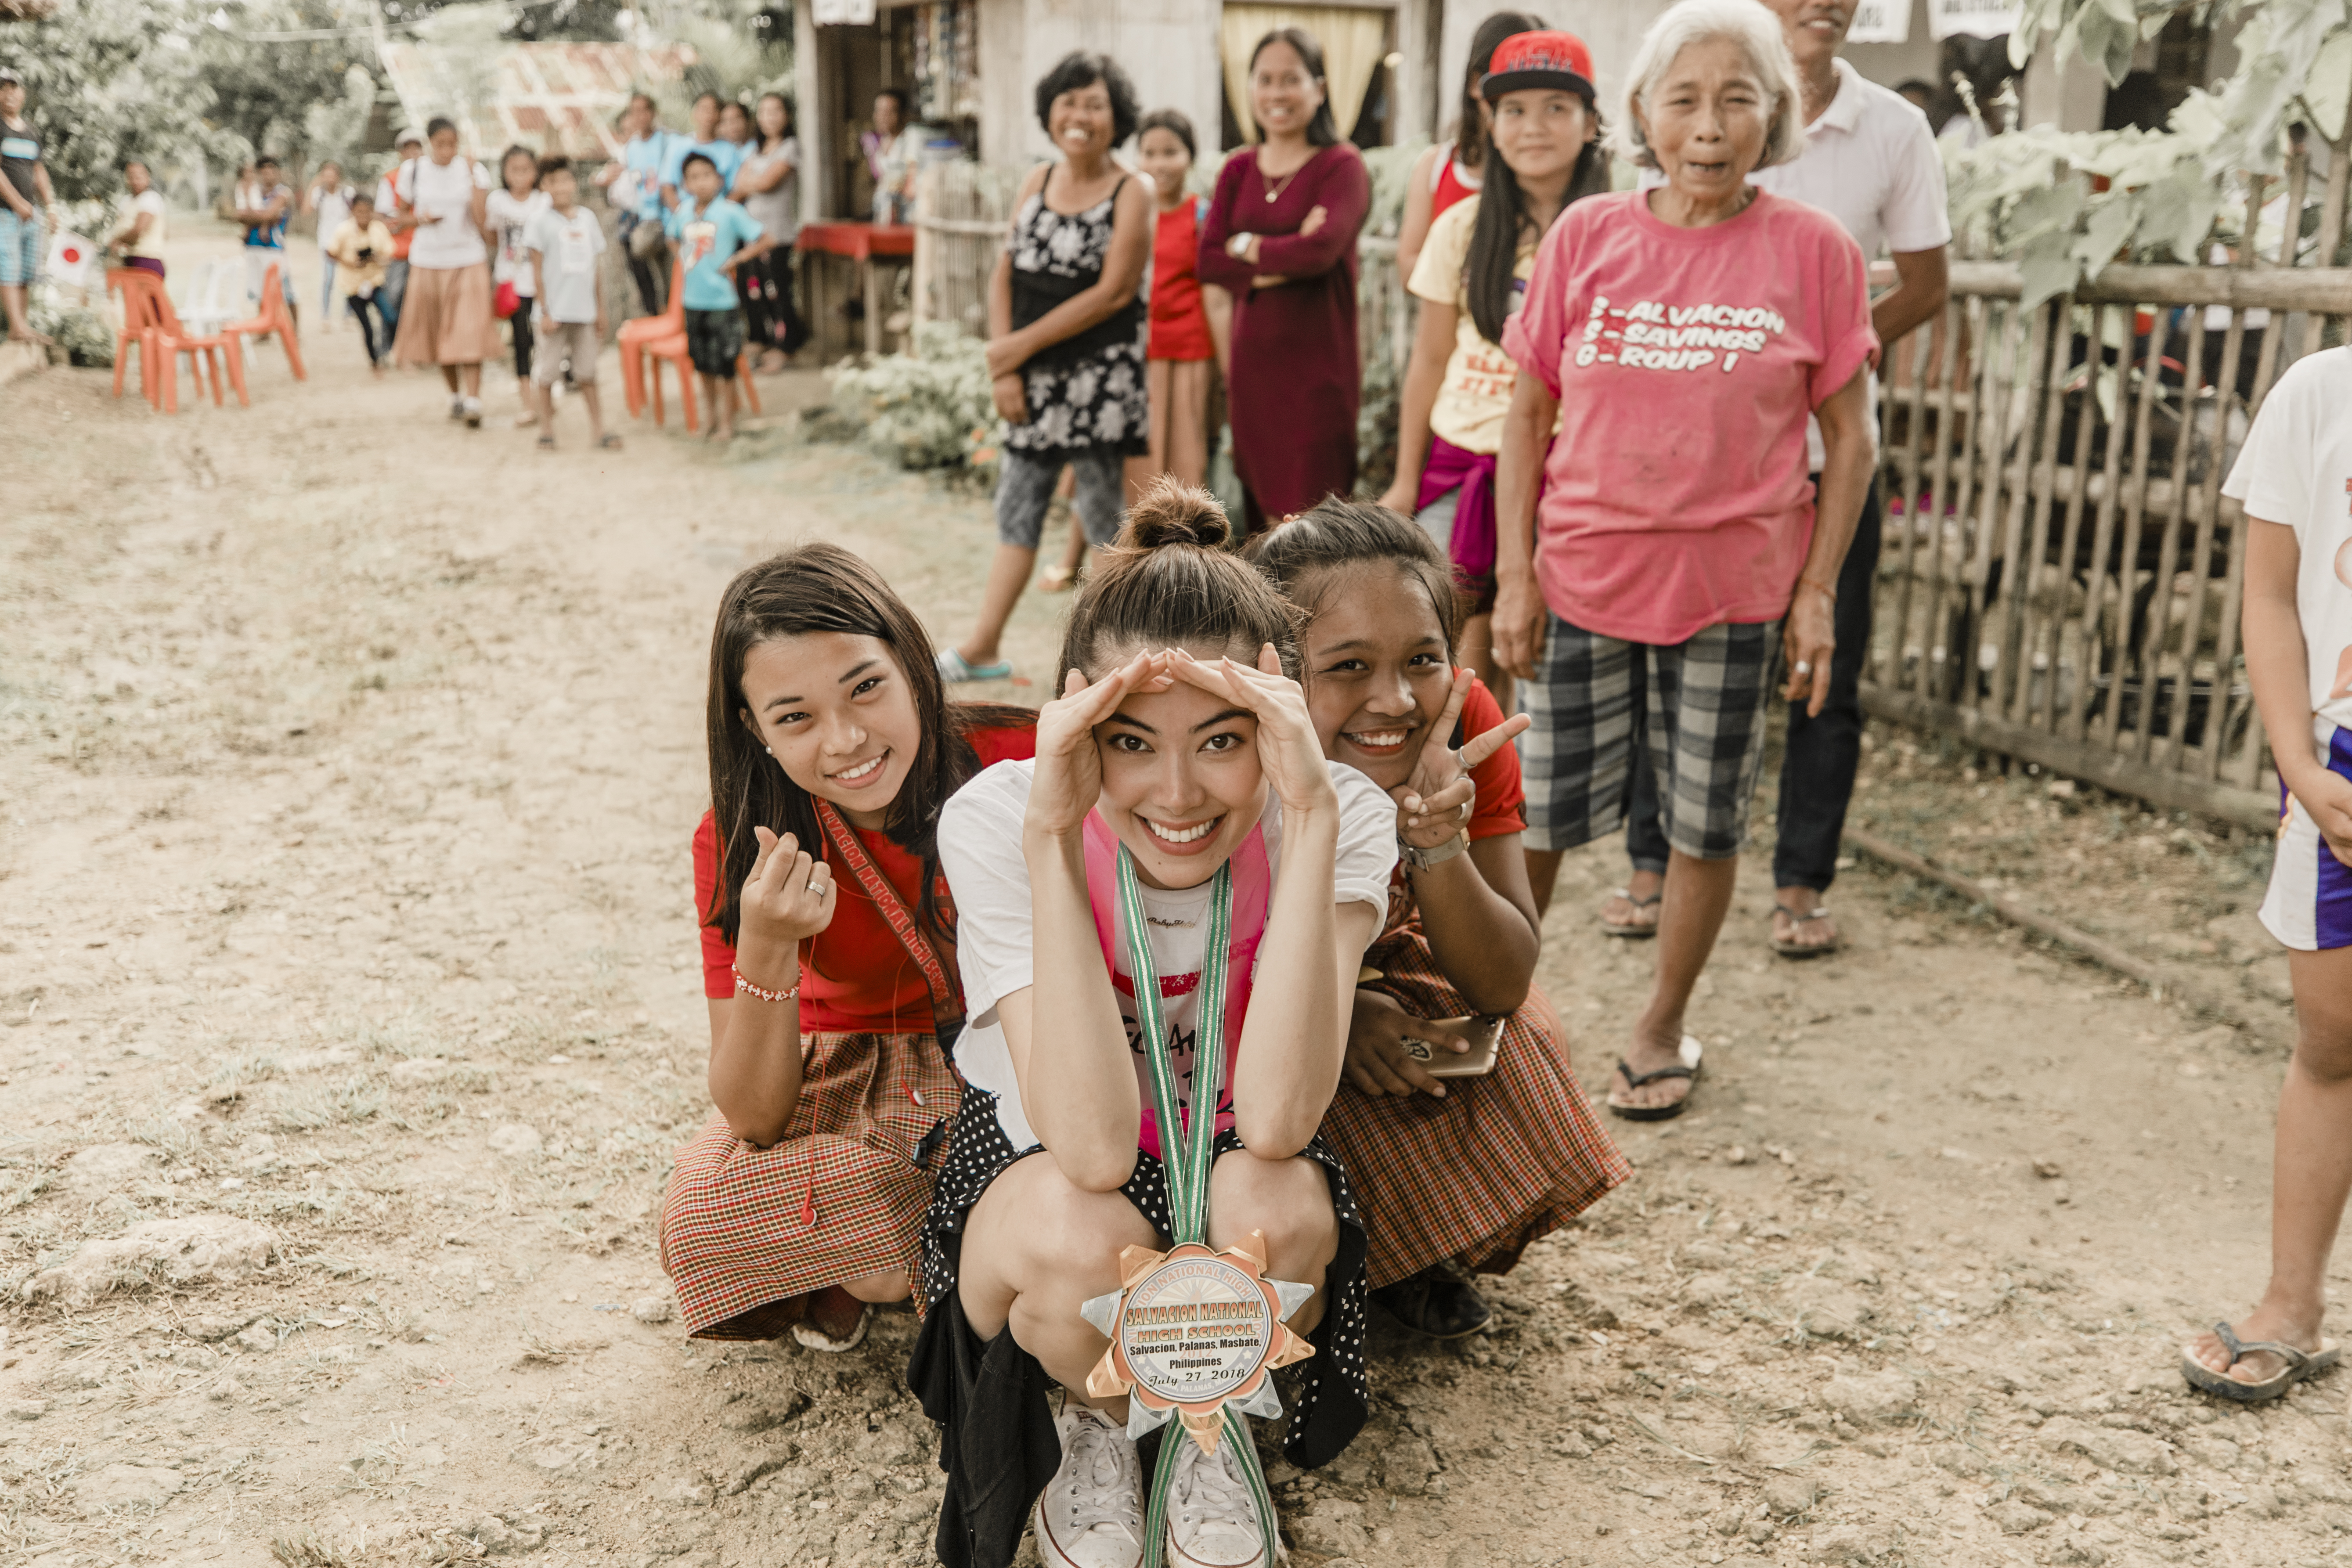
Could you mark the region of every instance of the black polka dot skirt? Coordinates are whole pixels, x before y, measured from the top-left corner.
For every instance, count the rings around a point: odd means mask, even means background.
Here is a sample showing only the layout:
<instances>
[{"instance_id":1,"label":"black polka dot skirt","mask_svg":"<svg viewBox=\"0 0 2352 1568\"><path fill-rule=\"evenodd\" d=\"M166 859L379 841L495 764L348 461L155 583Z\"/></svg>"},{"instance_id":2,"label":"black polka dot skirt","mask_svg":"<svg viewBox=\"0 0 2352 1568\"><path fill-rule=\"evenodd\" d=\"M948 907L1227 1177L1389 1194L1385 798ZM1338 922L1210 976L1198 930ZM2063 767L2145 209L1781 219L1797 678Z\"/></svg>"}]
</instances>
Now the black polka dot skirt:
<instances>
[{"instance_id":1,"label":"black polka dot skirt","mask_svg":"<svg viewBox=\"0 0 2352 1568\"><path fill-rule=\"evenodd\" d=\"M1338 1251L1325 1277L1329 1306L1310 1336L1317 1354L1277 1374L1291 1417L1284 1457L1301 1468L1323 1466L1344 1449L1368 1418L1368 1389L1365 1367L1367 1234L1346 1171L1319 1134L1301 1152L1324 1167L1340 1231ZM922 1231L924 1297L936 1307L955 1300L961 1238L967 1217L991 1183L1019 1159L1043 1151L1041 1145L1015 1151L995 1117L995 1096L968 1087ZM1139 1151L1135 1170L1120 1191L1154 1228L1163 1247L1170 1245L1167 1172L1160 1158ZM961 1314L932 1310L924 1323L923 1339L961 1330ZM1218 1157L1244 1145L1230 1129L1219 1135L1213 1147ZM919 1339L914 1359L924 1363L928 1346ZM1035 1418L1051 1423L1041 1399Z\"/></svg>"}]
</instances>

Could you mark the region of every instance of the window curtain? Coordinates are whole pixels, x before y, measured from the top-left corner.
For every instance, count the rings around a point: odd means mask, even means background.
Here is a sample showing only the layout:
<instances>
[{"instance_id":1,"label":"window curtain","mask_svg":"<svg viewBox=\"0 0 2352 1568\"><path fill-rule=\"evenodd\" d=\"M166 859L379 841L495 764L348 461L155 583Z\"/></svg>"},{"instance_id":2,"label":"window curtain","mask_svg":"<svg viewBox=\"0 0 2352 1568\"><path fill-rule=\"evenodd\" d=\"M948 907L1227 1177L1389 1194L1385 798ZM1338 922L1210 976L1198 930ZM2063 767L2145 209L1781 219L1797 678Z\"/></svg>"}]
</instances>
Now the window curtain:
<instances>
[{"instance_id":1,"label":"window curtain","mask_svg":"<svg viewBox=\"0 0 2352 1568\"><path fill-rule=\"evenodd\" d=\"M1374 74L1386 56L1389 11L1339 6L1230 4L1223 8L1220 33L1226 94L1245 142L1256 140L1249 88L1250 52L1261 37L1276 27L1297 26L1311 34L1324 48L1328 100L1342 139L1350 137Z\"/></svg>"}]
</instances>

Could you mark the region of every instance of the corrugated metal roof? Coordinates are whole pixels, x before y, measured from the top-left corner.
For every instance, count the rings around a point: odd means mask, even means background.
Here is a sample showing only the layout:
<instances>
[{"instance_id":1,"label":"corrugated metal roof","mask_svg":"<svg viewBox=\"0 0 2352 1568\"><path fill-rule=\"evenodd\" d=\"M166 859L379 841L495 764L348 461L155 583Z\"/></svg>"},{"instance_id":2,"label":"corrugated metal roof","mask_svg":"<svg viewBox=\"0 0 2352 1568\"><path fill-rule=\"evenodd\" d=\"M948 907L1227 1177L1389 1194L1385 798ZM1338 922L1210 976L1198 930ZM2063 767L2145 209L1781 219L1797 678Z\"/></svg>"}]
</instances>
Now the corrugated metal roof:
<instances>
[{"instance_id":1,"label":"corrugated metal roof","mask_svg":"<svg viewBox=\"0 0 2352 1568\"><path fill-rule=\"evenodd\" d=\"M488 158L511 143L595 161L619 156L621 142L612 124L636 84L677 79L698 57L685 46L648 49L615 43L556 42L505 44L489 68L488 102L469 113L457 109L478 89L483 67L452 50L416 41L395 41L384 46L382 64L409 122L420 127L431 115L446 114L458 124L462 149L473 157Z\"/></svg>"}]
</instances>

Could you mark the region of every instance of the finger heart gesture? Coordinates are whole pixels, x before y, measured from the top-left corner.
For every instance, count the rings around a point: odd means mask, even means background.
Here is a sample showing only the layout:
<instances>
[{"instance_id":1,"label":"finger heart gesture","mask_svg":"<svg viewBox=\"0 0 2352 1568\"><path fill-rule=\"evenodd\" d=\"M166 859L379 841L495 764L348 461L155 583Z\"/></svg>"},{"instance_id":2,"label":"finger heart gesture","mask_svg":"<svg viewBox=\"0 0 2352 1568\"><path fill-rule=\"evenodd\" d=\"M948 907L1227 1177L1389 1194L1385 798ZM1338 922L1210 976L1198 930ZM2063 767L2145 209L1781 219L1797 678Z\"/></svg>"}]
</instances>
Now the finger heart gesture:
<instances>
[{"instance_id":1,"label":"finger heart gesture","mask_svg":"<svg viewBox=\"0 0 2352 1568\"><path fill-rule=\"evenodd\" d=\"M797 950L799 943L827 930L838 902L829 867L799 848L795 836L776 834L765 826L754 826L759 851L740 896L739 952L751 973L773 973L772 966Z\"/></svg>"},{"instance_id":2,"label":"finger heart gesture","mask_svg":"<svg viewBox=\"0 0 2352 1568\"><path fill-rule=\"evenodd\" d=\"M1471 773L1530 725L1530 718L1520 713L1467 741L1457 752L1449 744L1475 674L1467 668L1457 668L1444 705L1406 783L1390 793L1399 806L1398 837L1421 850L1440 847L1465 827L1473 810L1476 787Z\"/></svg>"}]
</instances>

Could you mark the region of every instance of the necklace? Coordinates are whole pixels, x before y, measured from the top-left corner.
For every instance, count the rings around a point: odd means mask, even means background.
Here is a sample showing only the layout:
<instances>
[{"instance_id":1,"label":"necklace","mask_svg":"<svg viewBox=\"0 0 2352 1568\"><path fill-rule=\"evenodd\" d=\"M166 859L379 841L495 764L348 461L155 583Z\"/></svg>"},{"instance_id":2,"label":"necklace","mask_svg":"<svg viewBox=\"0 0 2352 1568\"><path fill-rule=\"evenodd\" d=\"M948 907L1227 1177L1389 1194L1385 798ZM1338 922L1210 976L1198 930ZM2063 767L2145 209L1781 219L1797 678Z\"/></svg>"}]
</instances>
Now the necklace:
<instances>
[{"instance_id":1,"label":"necklace","mask_svg":"<svg viewBox=\"0 0 2352 1568\"><path fill-rule=\"evenodd\" d=\"M1265 192L1265 199L1269 205L1275 203L1307 165L1303 162ZM1265 176L1261 168L1260 172L1262 182ZM1308 162L1314 161L1311 153Z\"/></svg>"}]
</instances>

